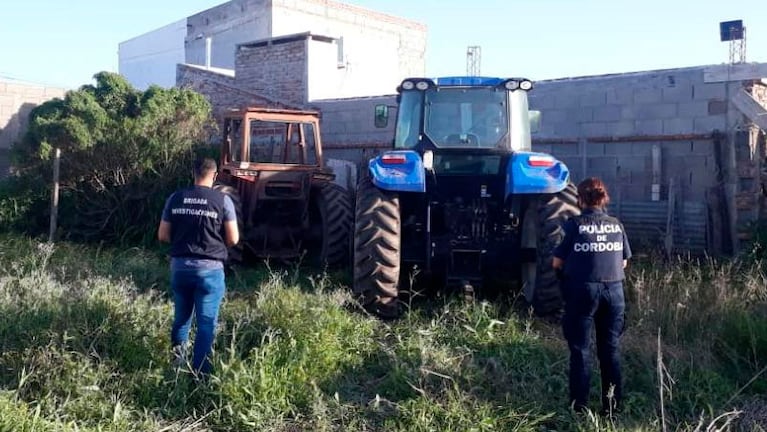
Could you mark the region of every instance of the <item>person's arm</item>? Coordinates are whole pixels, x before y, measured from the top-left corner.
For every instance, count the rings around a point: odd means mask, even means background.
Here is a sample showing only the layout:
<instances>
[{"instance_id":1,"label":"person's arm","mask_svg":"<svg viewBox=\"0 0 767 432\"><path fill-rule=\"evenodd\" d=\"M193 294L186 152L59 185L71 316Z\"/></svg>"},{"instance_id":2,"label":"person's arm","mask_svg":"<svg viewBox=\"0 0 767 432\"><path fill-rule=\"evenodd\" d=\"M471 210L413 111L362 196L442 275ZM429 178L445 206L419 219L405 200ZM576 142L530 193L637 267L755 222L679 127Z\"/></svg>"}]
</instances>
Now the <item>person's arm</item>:
<instances>
[{"instance_id":1,"label":"person's arm","mask_svg":"<svg viewBox=\"0 0 767 432\"><path fill-rule=\"evenodd\" d=\"M625 229L621 223L621 229L623 233L623 268L626 268L628 261L632 256L632 253Z\"/></svg>"},{"instance_id":2,"label":"person's arm","mask_svg":"<svg viewBox=\"0 0 767 432\"><path fill-rule=\"evenodd\" d=\"M170 204L172 196L167 199L162 213L161 221L159 225L157 235L160 242L171 243L171 234L170 211Z\"/></svg>"},{"instance_id":3,"label":"person's arm","mask_svg":"<svg viewBox=\"0 0 767 432\"><path fill-rule=\"evenodd\" d=\"M572 219L568 219L564 224L563 229L565 233L563 240L554 250L553 255L552 267L555 269L561 269L564 267L564 263L572 250L573 244L573 237L575 230L575 223Z\"/></svg>"},{"instance_id":4,"label":"person's arm","mask_svg":"<svg viewBox=\"0 0 767 432\"><path fill-rule=\"evenodd\" d=\"M169 243L171 242L171 223L163 220L160 224L158 228L158 239L160 242Z\"/></svg>"},{"instance_id":5,"label":"person's arm","mask_svg":"<svg viewBox=\"0 0 767 432\"><path fill-rule=\"evenodd\" d=\"M227 247L231 247L235 245L239 242L239 232L236 212L232 201L229 196L225 196L224 201L224 231L225 243Z\"/></svg>"}]
</instances>

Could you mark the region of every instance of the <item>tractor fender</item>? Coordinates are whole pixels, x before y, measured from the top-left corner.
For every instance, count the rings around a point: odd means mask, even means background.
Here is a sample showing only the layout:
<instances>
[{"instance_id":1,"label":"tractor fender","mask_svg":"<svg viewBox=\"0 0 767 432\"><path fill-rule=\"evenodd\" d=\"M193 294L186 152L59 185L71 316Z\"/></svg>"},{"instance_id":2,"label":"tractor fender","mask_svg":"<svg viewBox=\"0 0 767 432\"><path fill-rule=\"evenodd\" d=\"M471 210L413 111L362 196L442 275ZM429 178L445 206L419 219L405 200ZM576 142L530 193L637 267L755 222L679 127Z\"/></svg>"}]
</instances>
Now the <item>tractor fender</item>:
<instances>
[{"instance_id":1,"label":"tractor fender","mask_svg":"<svg viewBox=\"0 0 767 432\"><path fill-rule=\"evenodd\" d=\"M506 187L507 195L520 194L552 194L560 192L566 188L570 180L570 172L566 165L552 156L544 153L530 152L515 152L512 156L507 167L506 180Z\"/></svg>"},{"instance_id":2,"label":"tractor fender","mask_svg":"<svg viewBox=\"0 0 767 432\"><path fill-rule=\"evenodd\" d=\"M420 156L416 151L410 150L401 150L399 151L387 151L369 161L368 166L371 180L374 185L382 190L402 192L425 192L426 187L425 172L423 162Z\"/></svg>"}]
</instances>

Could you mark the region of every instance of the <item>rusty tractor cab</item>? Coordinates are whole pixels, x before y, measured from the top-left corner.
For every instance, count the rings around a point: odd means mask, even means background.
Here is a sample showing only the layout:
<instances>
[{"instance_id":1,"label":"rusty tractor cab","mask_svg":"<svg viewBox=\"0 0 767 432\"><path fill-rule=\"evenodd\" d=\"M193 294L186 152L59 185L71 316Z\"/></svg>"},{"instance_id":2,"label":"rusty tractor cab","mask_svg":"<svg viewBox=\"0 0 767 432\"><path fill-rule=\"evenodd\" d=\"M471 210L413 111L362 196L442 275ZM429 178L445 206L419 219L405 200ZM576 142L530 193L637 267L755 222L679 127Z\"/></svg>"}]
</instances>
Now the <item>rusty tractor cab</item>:
<instances>
[{"instance_id":1,"label":"rusty tractor cab","mask_svg":"<svg viewBox=\"0 0 767 432\"><path fill-rule=\"evenodd\" d=\"M323 162L319 123L319 112L261 108L248 108L229 111L225 114L220 169L215 188L230 196L235 204L241 233L241 242L230 251L231 261L246 261L249 256L280 261L301 258L306 262L323 266L334 266L345 264L348 257L352 215L351 195L334 181L335 175Z\"/></svg>"}]
</instances>

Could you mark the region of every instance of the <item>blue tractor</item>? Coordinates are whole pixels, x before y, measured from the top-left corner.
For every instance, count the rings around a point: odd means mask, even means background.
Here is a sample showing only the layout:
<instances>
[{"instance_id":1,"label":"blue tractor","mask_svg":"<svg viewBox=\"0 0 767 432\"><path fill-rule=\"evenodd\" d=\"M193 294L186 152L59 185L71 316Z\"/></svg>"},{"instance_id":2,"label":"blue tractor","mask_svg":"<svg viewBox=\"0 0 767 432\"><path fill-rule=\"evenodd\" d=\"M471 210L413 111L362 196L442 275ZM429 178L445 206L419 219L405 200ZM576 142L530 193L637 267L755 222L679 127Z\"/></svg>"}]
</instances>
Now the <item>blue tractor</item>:
<instances>
[{"instance_id":1,"label":"blue tractor","mask_svg":"<svg viewBox=\"0 0 767 432\"><path fill-rule=\"evenodd\" d=\"M471 292L492 280L518 281L524 296L539 316L558 312L562 306L559 281L551 266L553 248L561 241L563 221L579 212L576 189L571 183L568 167L550 155L531 151L531 131L537 127L540 113L528 110L528 94L533 88L532 81L520 78L446 77L437 79L407 78L398 86L396 129L393 148L370 160L360 173L356 191L353 245L353 290L368 310L385 317L397 317L401 311L401 294L411 289L412 276L440 287L455 287ZM382 127L388 122L388 107L380 104L376 109L376 125Z\"/></svg>"}]
</instances>

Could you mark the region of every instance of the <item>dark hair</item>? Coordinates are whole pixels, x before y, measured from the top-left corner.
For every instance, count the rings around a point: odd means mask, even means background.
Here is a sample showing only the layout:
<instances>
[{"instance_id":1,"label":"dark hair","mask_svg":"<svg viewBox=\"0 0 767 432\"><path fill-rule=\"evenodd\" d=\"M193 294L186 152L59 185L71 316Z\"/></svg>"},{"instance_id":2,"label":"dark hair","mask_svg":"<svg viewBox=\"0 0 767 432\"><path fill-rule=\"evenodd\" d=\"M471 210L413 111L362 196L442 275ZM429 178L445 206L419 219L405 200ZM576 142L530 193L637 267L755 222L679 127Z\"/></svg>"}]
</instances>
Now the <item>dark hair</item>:
<instances>
[{"instance_id":1,"label":"dark hair","mask_svg":"<svg viewBox=\"0 0 767 432\"><path fill-rule=\"evenodd\" d=\"M577 188L579 198L584 206L604 208L609 204L610 200L605 184L599 178L591 177L580 182Z\"/></svg>"},{"instance_id":2,"label":"dark hair","mask_svg":"<svg viewBox=\"0 0 767 432\"><path fill-rule=\"evenodd\" d=\"M194 165L193 169L195 178L201 178L206 176L217 171L217 165L215 161L211 158L205 158L201 159L197 159L194 161Z\"/></svg>"}]
</instances>

